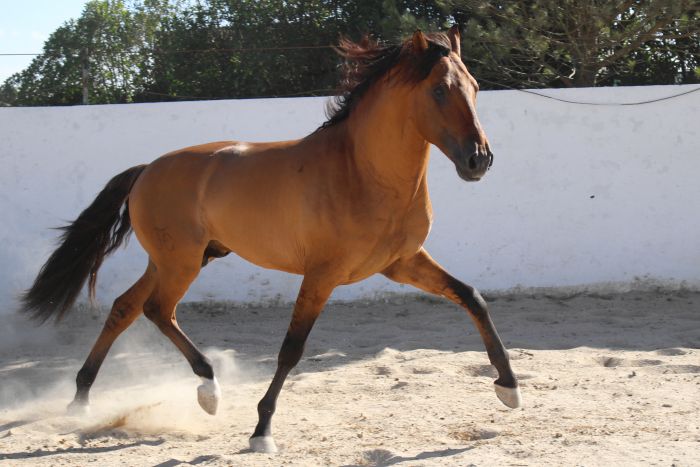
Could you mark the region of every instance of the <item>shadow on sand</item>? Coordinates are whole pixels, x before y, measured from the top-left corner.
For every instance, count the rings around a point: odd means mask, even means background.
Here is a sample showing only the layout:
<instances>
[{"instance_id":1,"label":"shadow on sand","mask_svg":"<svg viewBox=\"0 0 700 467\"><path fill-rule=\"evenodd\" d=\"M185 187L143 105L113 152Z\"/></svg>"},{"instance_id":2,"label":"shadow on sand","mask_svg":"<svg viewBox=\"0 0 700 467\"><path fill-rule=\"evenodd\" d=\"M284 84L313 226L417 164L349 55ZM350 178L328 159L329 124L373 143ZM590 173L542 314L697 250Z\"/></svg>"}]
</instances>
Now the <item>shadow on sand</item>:
<instances>
[{"instance_id":1,"label":"shadow on sand","mask_svg":"<svg viewBox=\"0 0 700 467\"><path fill-rule=\"evenodd\" d=\"M474 448L472 447L455 449L447 449L435 451L424 452L412 457L397 456L387 450L379 449L363 452L363 464L345 465L341 467L386 467L399 464L405 462L423 461L431 459L442 458L453 456L463 453Z\"/></svg>"},{"instance_id":2,"label":"shadow on sand","mask_svg":"<svg viewBox=\"0 0 700 467\"><path fill-rule=\"evenodd\" d=\"M157 446L163 444L166 440L159 439L157 440L143 440L130 443L97 447L74 447L62 449L46 450L40 449L33 451L27 451L12 453L4 453L0 454L0 460L12 460L31 459L57 455L74 454L97 454L126 449L132 448L138 446Z\"/></svg>"}]
</instances>

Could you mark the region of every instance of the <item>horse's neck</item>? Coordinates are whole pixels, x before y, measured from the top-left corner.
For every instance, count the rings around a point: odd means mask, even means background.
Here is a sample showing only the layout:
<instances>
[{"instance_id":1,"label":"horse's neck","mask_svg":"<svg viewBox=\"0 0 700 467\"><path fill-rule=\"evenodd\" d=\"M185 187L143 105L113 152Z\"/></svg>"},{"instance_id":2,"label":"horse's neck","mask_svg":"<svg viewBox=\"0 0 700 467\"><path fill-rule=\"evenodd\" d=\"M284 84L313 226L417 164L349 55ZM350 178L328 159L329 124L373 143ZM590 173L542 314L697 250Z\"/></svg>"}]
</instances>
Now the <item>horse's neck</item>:
<instances>
[{"instance_id":1,"label":"horse's neck","mask_svg":"<svg viewBox=\"0 0 700 467\"><path fill-rule=\"evenodd\" d=\"M374 183L391 192L400 199L409 200L414 198L421 187L425 187L424 179L428 165L429 143L418 133L408 108L407 100L400 95L400 89L383 87L367 94L353 111L346 122L348 138L352 139L353 152L352 156L360 176L370 183Z\"/></svg>"}]
</instances>

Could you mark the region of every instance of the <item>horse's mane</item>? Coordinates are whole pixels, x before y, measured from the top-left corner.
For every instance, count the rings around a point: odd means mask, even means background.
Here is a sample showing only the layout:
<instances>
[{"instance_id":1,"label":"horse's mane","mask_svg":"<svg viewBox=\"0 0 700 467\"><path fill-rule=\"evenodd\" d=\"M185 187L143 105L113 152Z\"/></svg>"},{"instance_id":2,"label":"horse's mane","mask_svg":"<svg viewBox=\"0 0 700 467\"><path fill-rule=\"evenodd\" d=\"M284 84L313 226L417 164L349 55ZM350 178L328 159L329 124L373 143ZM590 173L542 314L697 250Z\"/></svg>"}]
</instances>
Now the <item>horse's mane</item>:
<instances>
[{"instance_id":1,"label":"horse's mane","mask_svg":"<svg viewBox=\"0 0 700 467\"><path fill-rule=\"evenodd\" d=\"M329 104L326 111L328 120L321 125L318 130L324 129L339 123L347 118L370 87L374 83L392 71L397 71L396 77L405 83L417 83L426 78L437 61L448 54L451 50L449 38L443 33L425 34L429 48L423 53L415 53L412 41L410 38L399 44L384 45L365 36L360 42L354 42L346 38L341 38L336 50L344 60L342 67L342 78L339 85L338 94Z\"/></svg>"}]
</instances>

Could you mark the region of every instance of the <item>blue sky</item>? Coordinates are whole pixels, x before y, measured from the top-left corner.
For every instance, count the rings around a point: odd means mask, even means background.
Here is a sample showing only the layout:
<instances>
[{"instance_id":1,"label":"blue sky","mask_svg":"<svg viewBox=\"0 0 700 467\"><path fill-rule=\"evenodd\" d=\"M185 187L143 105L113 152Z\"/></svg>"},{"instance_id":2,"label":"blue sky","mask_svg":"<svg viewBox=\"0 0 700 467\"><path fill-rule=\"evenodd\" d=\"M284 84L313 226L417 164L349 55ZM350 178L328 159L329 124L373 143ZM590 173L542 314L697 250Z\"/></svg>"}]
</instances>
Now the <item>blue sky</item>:
<instances>
[{"instance_id":1,"label":"blue sky","mask_svg":"<svg viewBox=\"0 0 700 467\"><path fill-rule=\"evenodd\" d=\"M69 19L79 17L87 0L0 0L0 53L34 53L41 52L44 42L53 31ZM0 84L12 74L25 68L31 61L33 57L24 56L16 57L0 56Z\"/></svg>"}]
</instances>

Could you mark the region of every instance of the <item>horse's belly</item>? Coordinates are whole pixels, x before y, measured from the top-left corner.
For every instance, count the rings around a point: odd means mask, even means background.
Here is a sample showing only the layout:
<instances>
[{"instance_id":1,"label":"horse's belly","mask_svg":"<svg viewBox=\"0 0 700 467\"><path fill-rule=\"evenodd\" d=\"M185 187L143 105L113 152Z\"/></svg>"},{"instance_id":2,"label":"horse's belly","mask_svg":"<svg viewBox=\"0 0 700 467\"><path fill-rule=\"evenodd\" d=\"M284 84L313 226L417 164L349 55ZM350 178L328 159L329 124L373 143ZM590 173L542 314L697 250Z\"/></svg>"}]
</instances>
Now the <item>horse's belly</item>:
<instances>
[{"instance_id":1,"label":"horse's belly","mask_svg":"<svg viewBox=\"0 0 700 467\"><path fill-rule=\"evenodd\" d=\"M206 222L211 236L235 253L250 262L262 267L296 273L303 273L299 249L300 190L295 184L294 177L289 175L290 161L284 158L250 156L250 158L230 158L221 161L220 166L208 183L204 202Z\"/></svg>"},{"instance_id":2,"label":"horse's belly","mask_svg":"<svg viewBox=\"0 0 700 467\"><path fill-rule=\"evenodd\" d=\"M261 233L261 235L255 235L255 229L251 229L248 233L232 232L227 235L222 235L222 243L234 253L246 260L258 266L269 269L273 269L296 274L304 274L302 264L292 245L286 245L278 239L272 239Z\"/></svg>"},{"instance_id":3,"label":"horse's belly","mask_svg":"<svg viewBox=\"0 0 700 467\"><path fill-rule=\"evenodd\" d=\"M299 274L303 273L302 262L295 224L285 218L284 210L250 200L244 203L239 197L240 203L230 203L222 210L217 212L209 210L207 215L209 226L210 235L234 253L246 260L261 267Z\"/></svg>"}]
</instances>

